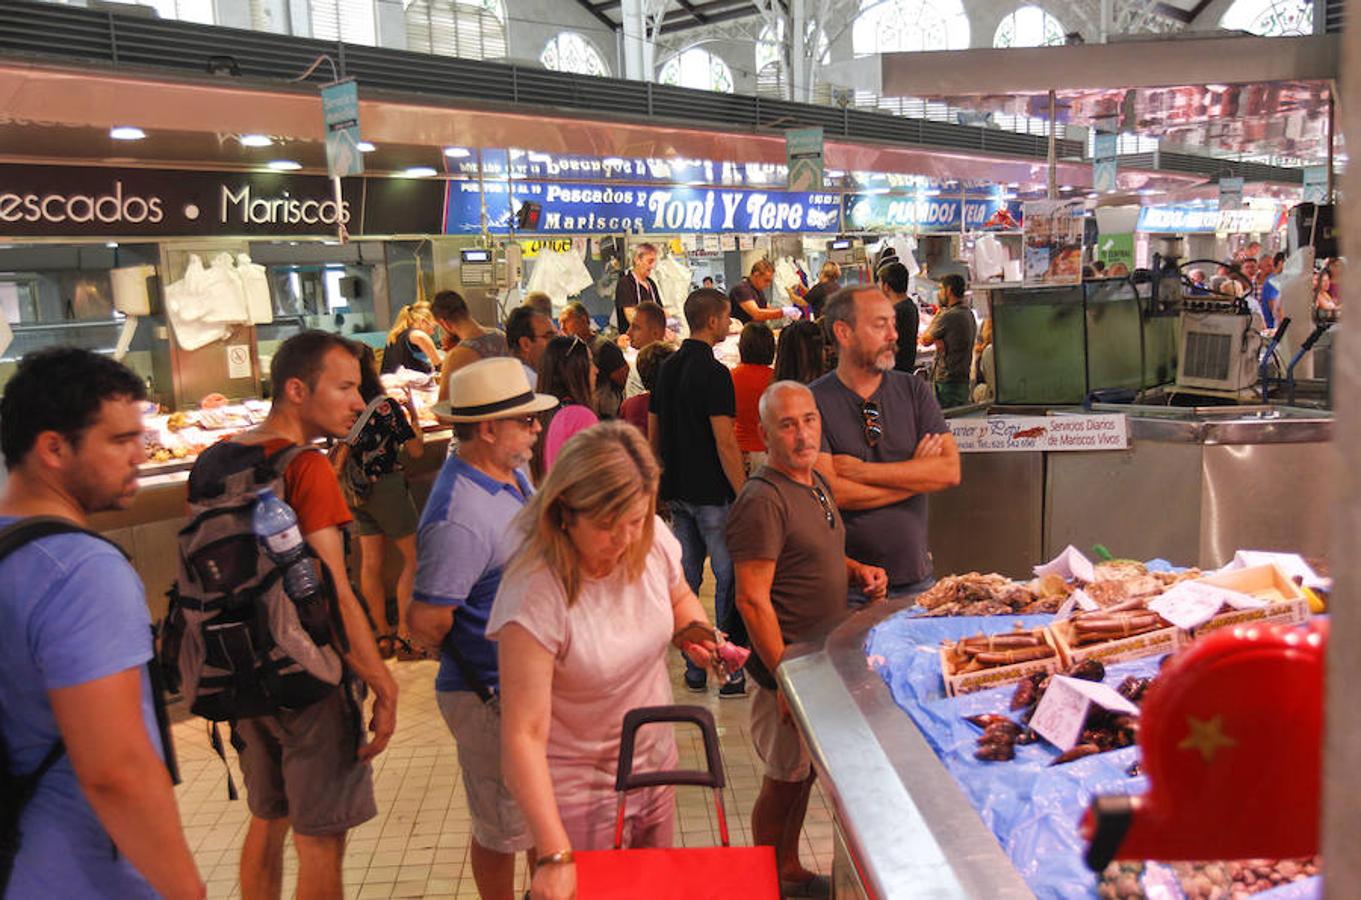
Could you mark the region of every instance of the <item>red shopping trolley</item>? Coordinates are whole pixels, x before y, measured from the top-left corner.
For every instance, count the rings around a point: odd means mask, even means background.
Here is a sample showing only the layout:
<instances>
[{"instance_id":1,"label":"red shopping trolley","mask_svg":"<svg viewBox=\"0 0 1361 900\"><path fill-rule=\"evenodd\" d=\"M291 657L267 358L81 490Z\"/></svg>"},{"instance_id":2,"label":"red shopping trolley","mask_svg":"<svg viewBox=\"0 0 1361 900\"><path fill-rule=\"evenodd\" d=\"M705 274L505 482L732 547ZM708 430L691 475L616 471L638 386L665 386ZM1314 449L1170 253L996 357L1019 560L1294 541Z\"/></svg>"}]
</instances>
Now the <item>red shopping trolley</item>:
<instances>
[{"instance_id":1,"label":"red shopping trolley","mask_svg":"<svg viewBox=\"0 0 1361 900\"><path fill-rule=\"evenodd\" d=\"M577 893L580 900L635 900L642 895L651 900L727 900L738 897L748 900L778 900L780 893L773 847L731 847L722 795L725 777L713 715L706 709L696 706L674 705L637 708L624 715L616 784L619 797L613 850L576 852ZM720 847L656 849L621 849L627 793L633 789L667 785L708 787L713 791L720 843ZM649 723L690 723L701 729L708 771L688 770L633 772L634 745L638 729Z\"/></svg>"}]
</instances>

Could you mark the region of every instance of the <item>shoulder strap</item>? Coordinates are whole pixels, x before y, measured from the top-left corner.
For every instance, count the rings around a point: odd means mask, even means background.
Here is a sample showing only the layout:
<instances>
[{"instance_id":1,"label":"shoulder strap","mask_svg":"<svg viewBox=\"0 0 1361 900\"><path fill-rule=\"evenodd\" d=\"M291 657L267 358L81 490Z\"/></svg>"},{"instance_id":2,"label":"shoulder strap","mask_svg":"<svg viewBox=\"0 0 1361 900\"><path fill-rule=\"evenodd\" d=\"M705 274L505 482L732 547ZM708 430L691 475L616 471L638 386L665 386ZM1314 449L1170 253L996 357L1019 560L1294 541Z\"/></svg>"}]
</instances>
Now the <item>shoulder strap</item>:
<instances>
[{"instance_id":1,"label":"shoulder strap","mask_svg":"<svg viewBox=\"0 0 1361 900\"><path fill-rule=\"evenodd\" d=\"M0 530L0 561L30 542L48 536L67 533L81 533L101 540L113 547L126 558L130 559L126 551L115 542L103 535L92 531L69 520L51 516L34 516L20 519Z\"/></svg>"}]
</instances>

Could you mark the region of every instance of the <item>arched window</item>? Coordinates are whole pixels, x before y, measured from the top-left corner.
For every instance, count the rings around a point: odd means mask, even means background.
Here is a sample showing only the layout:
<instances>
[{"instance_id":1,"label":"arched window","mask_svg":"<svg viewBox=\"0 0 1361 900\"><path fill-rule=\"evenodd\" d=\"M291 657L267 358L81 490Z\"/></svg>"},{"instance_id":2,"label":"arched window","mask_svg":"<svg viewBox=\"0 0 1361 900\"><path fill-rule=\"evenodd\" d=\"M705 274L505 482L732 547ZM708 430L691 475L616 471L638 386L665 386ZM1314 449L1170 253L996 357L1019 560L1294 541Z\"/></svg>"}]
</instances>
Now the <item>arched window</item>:
<instances>
[{"instance_id":1,"label":"arched window","mask_svg":"<svg viewBox=\"0 0 1361 900\"><path fill-rule=\"evenodd\" d=\"M507 56L506 13L502 0L404 0L408 50L473 59L501 59Z\"/></svg>"},{"instance_id":2,"label":"arched window","mask_svg":"<svg viewBox=\"0 0 1361 900\"><path fill-rule=\"evenodd\" d=\"M602 56L588 40L576 32L567 31L561 33L549 41L540 56L540 60L544 67L551 70L593 76L608 77L610 73L609 69Z\"/></svg>"},{"instance_id":3,"label":"arched window","mask_svg":"<svg viewBox=\"0 0 1361 900\"><path fill-rule=\"evenodd\" d=\"M369 0L307 0L312 38L375 46L378 42L374 3Z\"/></svg>"},{"instance_id":4,"label":"arched window","mask_svg":"<svg viewBox=\"0 0 1361 900\"><path fill-rule=\"evenodd\" d=\"M1220 20L1220 28L1233 31L1244 31L1266 37L1311 35L1314 31L1312 0L1236 0Z\"/></svg>"},{"instance_id":5,"label":"arched window","mask_svg":"<svg viewBox=\"0 0 1361 900\"><path fill-rule=\"evenodd\" d=\"M854 55L863 56L886 52L953 50L967 49L970 41L969 23L961 0L860 0L860 11L853 25L852 38Z\"/></svg>"},{"instance_id":6,"label":"arched window","mask_svg":"<svg viewBox=\"0 0 1361 900\"><path fill-rule=\"evenodd\" d=\"M993 47L1000 48L1053 46L1065 44L1065 29L1057 19L1039 7L1030 5L1021 7L1004 17L995 32Z\"/></svg>"},{"instance_id":7,"label":"arched window","mask_svg":"<svg viewBox=\"0 0 1361 900\"><path fill-rule=\"evenodd\" d=\"M727 93L732 93L734 89L732 74L728 65L717 56L699 47L693 47L675 55L661 67L658 80L662 84Z\"/></svg>"},{"instance_id":8,"label":"arched window","mask_svg":"<svg viewBox=\"0 0 1361 900\"><path fill-rule=\"evenodd\" d=\"M785 19L780 17L775 23L764 28L757 41L755 51L757 78L757 95L786 98L789 78L785 63L784 33ZM816 59L820 65L829 62L829 43L826 33L810 21L807 25L805 40L808 45L816 40Z\"/></svg>"}]
</instances>

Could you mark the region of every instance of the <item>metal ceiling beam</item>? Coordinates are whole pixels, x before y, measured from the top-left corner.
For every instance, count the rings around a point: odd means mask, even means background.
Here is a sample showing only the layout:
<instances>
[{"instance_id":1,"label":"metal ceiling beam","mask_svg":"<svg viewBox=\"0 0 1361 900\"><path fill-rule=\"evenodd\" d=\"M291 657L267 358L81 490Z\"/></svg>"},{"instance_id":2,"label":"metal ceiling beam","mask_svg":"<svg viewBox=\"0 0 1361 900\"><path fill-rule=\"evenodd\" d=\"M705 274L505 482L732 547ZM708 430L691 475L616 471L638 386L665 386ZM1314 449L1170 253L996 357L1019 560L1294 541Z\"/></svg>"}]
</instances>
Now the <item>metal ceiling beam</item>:
<instances>
[{"instance_id":1,"label":"metal ceiling beam","mask_svg":"<svg viewBox=\"0 0 1361 900\"><path fill-rule=\"evenodd\" d=\"M760 9L749 0L710 0L710 2L698 4L687 4L689 10L674 10L667 12L662 22L666 24L688 20L696 16L702 16L710 23L737 17L733 13L740 15L759 15Z\"/></svg>"},{"instance_id":2,"label":"metal ceiling beam","mask_svg":"<svg viewBox=\"0 0 1361 900\"><path fill-rule=\"evenodd\" d=\"M691 20L687 17L683 16L673 19L669 18L663 22L660 34L669 35L702 27L708 25L749 17L759 12L754 6L748 5L741 8L733 8L723 11L706 15L706 21L702 23Z\"/></svg>"},{"instance_id":3,"label":"metal ceiling beam","mask_svg":"<svg viewBox=\"0 0 1361 900\"><path fill-rule=\"evenodd\" d=\"M696 7L688 0L676 0L682 8L685 11L700 24L707 24L709 20L705 15L698 11Z\"/></svg>"},{"instance_id":4,"label":"metal ceiling beam","mask_svg":"<svg viewBox=\"0 0 1361 900\"><path fill-rule=\"evenodd\" d=\"M1154 12L1166 18L1186 24L1189 24L1193 20L1194 13L1168 4L1163 2L1156 2L1153 7Z\"/></svg>"},{"instance_id":5,"label":"metal ceiling beam","mask_svg":"<svg viewBox=\"0 0 1361 900\"><path fill-rule=\"evenodd\" d=\"M591 14L596 19L614 30L619 28L621 25L605 15L601 8L594 5L587 0L576 0L576 3Z\"/></svg>"},{"instance_id":6,"label":"metal ceiling beam","mask_svg":"<svg viewBox=\"0 0 1361 900\"><path fill-rule=\"evenodd\" d=\"M1213 0L1200 0L1197 4L1189 13L1189 18L1186 20L1188 24L1192 23L1205 11Z\"/></svg>"}]
</instances>

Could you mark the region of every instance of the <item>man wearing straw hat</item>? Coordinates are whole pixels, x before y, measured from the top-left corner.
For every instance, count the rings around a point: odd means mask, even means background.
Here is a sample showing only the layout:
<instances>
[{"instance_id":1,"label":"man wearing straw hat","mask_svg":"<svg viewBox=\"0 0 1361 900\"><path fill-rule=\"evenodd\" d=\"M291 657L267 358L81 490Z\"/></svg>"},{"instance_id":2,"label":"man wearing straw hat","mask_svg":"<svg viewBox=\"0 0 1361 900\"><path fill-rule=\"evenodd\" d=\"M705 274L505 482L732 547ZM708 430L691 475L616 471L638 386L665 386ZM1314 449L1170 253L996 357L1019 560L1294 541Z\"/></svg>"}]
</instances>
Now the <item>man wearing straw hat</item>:
<instances>
[{"instance_id":1,"label":"man wearing straw hat","mask_svg":"<svg viewBox=\"0 0 1361 900\"><path fill-rule=\"evenodd\" d=\"M486 639L485 630L504 566L515 546L510 524L533 490L522 472L541 430L538 414L558 404L555 398L532 391L523 366L515 358L497 357L475 362L451 374L449 399L434 406L436 416L453 424L458 449L445 461L421 517L417 533L418 561L409 624L418 643L439 650L441 662L435 685L439 707L456 742L473 826L470 854L475 881L483 900L509 900L513 893L515 852L530 849L532 837L503 780L500 763L499 676L495 644Z\"/></svg>"}]
</instances>

